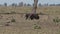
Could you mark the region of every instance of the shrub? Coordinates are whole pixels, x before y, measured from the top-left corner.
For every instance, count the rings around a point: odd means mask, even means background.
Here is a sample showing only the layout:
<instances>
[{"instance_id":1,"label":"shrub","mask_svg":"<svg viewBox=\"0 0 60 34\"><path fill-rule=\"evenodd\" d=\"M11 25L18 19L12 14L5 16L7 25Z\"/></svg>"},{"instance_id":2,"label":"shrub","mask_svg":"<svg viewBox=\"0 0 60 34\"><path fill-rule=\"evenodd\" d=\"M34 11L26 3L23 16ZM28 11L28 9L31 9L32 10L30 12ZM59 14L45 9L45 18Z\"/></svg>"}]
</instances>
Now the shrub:
<instances>
[{"instance_id":1,"label":"shrub","mask_svg":"<svg viewBox=\"0 0 60 34\"><path fill-rule=\"evenodd\" d=\"M34 29L41 29L41 27L35 24L34 25Z\"/></svg>"},{"instance_id":2,"label":"shrub","mask_svg":"<svg viewBox=\"0 0 60 34\"><path fill-rule=\"evenodd\" d=\"M14 18L10 21L12 22L16 22Z\"/></svg>"},{"instance_id":3,"label":"shrub","mask_svg":"<svg viewBox=\"0 0 60 34\"><path fill-rule=\"evenodd\" d=\"M53 21L56 25L57 24L60 22L60 19L57 17L53 19Z\"/></svg>"}]
</instances>

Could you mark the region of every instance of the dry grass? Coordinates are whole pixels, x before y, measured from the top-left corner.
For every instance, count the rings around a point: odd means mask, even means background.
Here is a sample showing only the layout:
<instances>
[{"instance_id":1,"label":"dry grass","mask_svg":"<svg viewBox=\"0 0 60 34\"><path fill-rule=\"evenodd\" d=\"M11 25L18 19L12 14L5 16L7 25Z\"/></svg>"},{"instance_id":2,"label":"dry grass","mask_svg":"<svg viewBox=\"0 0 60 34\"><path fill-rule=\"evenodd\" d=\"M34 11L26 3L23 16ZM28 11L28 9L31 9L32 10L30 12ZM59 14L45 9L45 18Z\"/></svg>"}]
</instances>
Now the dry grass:
<instances>
[{"instance_id":1,"label":"dry grass","mask_svg":"<svg viewBox=\"0 0 60 34\"><path fill-rule=\"evenodd\" d=\"M50 16L52 17L49 17L49 20L47 15L39 15L41 16L39 20L25 20L24 15L22 18L20 14L11 14L13 15L10 14L6 15L8 14L3 15L5 14L0 14L4 17L1 19L0 20L0 24L4 26L0 26L0 32L1 30L0 34L38 34L36 33L41 34L55 34L59 33L60 29L59 27L60 27L60 26L57 26L52 22L52 18L56 17L51 15ZM11 22L10 25L11 26L5 26L6 22L11 21L12 18L12 17L15 18L16 22ZM34 29L34 24L36 24L42 27L40 28L42 29ZM7 19L8 17L8 21Z\"/></svg>"},{"instance_id":2,"label":"dry grass","mask_svg":"<svg viewBox=\"0 0 60 34\"><path fill-rule=\"evenodd\" d=\"M40 19L38 20L25 20L24 14L23 16L20 14L0 14L0 15L4 17L0 17L0 26L1 24L0 29L0 34L60 34L60 22L58 26L56 25L55 24L52 20L54 19L52 18L59 17L60 19L60 15L56 15L56 14L60 14L59 12L60 11L59 8L60 10L60 7L41 7L37 9L37 13L42 12L48 14L52 14L54 15L49 15L49 18L48 15L40 15ZM9 12L14 11L18 13L24 13L28 12L26 11L31 12L32 8L30 7L1 7L0 10L0 12L3 12L1 13L5 12ZM40 26L42 28L40 29L34 29L34 24L36 24ZM6 26L4 25L8 22L11 22L8 24L10 24L10 26ZM16 22L12 22L11 21L14 17L15 21ZM56 12L57 10L58 12Z\"/></svg>"},{"instance_id":3,"label":"dry grass","mask_svg":"<svg viewBox=\"0 0 60 34\"><path fill-rule=\"evenodd\" d=\"M21 13L27 13L25 12L29 13L32 12L32 7L0 7L0 13L12 12ZM38 7L37 9L37 13L44 12L42 13L51 14L55 14L53 15L58 14L60 14L60 6L52 6L48 7Z\"/></svg>"}]
</instances>

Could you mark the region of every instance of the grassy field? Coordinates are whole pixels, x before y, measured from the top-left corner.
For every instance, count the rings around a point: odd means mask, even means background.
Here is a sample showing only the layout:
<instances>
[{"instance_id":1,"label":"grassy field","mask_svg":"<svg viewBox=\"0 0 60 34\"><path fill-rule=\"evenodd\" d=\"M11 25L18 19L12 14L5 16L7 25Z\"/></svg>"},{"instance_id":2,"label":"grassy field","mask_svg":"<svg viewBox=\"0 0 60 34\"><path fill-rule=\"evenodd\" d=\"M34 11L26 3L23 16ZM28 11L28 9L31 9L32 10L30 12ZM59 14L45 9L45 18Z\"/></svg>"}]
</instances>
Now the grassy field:
<instances>
[{"instance_id":1,"label":"grassy field","mask_svg":"<svg viewBox=\"0 0 60 34\"><path fill-rule=\"evenodd\" d=\"M32 12L32 7L0 7L0 13L4 13L9 12L10 14L10 12L23 13L28 13ZM53 15L57 14L60 14L60 6L51 6L47 7L38 7L37 9L37 13L44 12L42 13L51 14L55 14Z\"/></svg>"},{"instance_id":2,"label":"grassy field","mask_svg":"<svg viewBox=\"0 0 60 34\"><path fill-rule=\"evenodd\" d=\"M35 20L28 20L30 19L26 20L25 19L24 14L0 14L0 34L60 34L60 22L58 22L58 25L56 25L57 21L56 23L54 22L53 21L54 18L58 17L60 20L60 6L54 6L50 7L38 7L37 9L37 13L40 13L41 12L45 14L50 14L48 15L39 15L40 17L40 19L38 20L33 19ZM15 13L13 12L18 13L31 13L32 11L32 7L0 7L0 13L12 13L10 12ZM6 25L8 22L10 26L6 26ZM36 28L37 26L37 30Z\"/></svg>"}]
</instances>

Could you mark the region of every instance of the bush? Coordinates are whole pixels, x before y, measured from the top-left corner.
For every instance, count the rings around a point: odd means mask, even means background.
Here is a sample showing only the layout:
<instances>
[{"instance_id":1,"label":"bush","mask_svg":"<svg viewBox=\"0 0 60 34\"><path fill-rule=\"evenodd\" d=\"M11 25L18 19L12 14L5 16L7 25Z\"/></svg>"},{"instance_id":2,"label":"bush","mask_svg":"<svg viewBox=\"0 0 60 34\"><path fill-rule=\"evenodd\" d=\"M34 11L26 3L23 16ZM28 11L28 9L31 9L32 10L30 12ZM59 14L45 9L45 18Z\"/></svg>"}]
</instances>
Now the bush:
<instances>
[{"instance_id":1,"label":"bush","mask_svg":"<svg viewBox=\"0 0 60 34\"><path fill-rule=\"evenodd\" d=\"M12 19L11 22L16 22L15 19Z\"/></svg>"},{"instance_id":2,"label":"bush","mask_svg":"<svg viewBox=\"0 0 60 34\"><path fill-rule=\"evenodd\" d=\"M34 29L41 29L41 27L35 24L34 25Z\"/></svg>"},{"instance_id":3,"label":"bush","mask_svg":"<svg viewBox=\"0 0 60 34\"><path fill-rule=\"evenodd\" d=\"M57 24L60 22L60 19L57 17L53 19L53 21L56 25Z\"/></svg>"}]
</instances>

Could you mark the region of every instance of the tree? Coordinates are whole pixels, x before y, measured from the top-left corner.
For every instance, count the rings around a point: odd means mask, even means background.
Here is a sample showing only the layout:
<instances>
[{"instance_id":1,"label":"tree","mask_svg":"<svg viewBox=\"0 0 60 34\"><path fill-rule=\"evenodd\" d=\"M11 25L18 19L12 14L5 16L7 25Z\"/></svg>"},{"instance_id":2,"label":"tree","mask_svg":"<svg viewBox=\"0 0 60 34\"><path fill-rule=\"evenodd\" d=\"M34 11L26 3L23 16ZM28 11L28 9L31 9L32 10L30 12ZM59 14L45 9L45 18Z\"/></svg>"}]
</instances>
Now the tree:
<instances>
[{"instance_id":1,"label":"tree","mask_svg":"<svg viewBox=\"0 0 60 34\"><path fill-rule=\"evenodd\" d=\"M38 6L41 6L41 4L40 2Z\"/></svg>"},{"instance_id":2,"label":"tree","mask_svg":"<svg viewBox=\"0 0 60 34\"><path fill-rule=\"evenodd\" d=\"M55 6L55 4L51 4L48 6Z\"/></svg>"},{"instance_id":3,"label":"tree","mask_svg":"<svg viewBox=\"0 0 60 34\"><path fill-rule=\"evenodd\" d=\"M7 7L7 3L4 3L4 6Z\"/></svg>"},{"instance_id":4,"label":"tree","mask_svg":"<svg viewBox=\"0 0 60 34\"><path fill-rule=\"evenodd\" d=\"M12 6L16 7L18 5L16 3L12 3Z\"/></svg>"},{"instance_id":5,"label":"tree","mask_svg":"<svg viewBox=\"0 0 60 34\"><path fill-rule=\"evenodd\" d=\"M33 9L32 8L33 13L36 13L37 6L38 0L34 0Z\"/></svg>"},{"instance_id":6,"label":"tree","mask_svg":"<svg viewBox=\"0 0 60 34\"><path fill-rule=\"evenodd\" d=\"M31 6L31 4L27 4L27 6Z\"/></svg>"},{"instance_id":7,"label":"tree","mask_svg":"<svg viewBox=\"0 0 60 34\"><path fill-rule=\"evenodd\" d=\"M48 6L48 3L47 3L42 6Z\"/></svg>"},{"instance_id":8,"label":"tree","mask_svg":"<svg viewBox=\"0 0 60 34\"><path fill-rule=\"evenodd\" d=\"M56 4L56 6L60 6L60 4Z\"/></svg>"},{"instance_id":9,"label":"tree","mask_svg":"<svg viewBox=\"0 0 60 34\"><path fill-rule=\"evenodd\" d=\"M24 5L25 6L27 6L26 2Z\"/></svg>"},{"instance_id":10,"label":"tree","mask_svg":"<svg viewBox=\"0 0 60 34\"><path fill-rule=\"evenodd\" d=\"M21 2L20 1L19 6L23 6L23 2Z\"/></svg>"}]
</instances>

